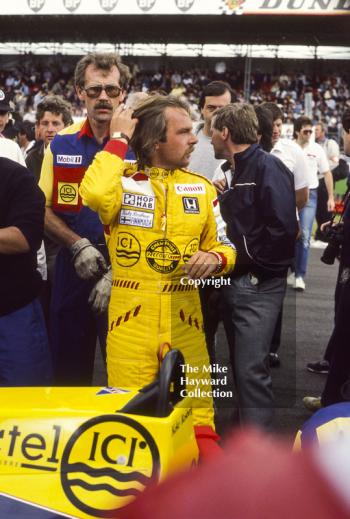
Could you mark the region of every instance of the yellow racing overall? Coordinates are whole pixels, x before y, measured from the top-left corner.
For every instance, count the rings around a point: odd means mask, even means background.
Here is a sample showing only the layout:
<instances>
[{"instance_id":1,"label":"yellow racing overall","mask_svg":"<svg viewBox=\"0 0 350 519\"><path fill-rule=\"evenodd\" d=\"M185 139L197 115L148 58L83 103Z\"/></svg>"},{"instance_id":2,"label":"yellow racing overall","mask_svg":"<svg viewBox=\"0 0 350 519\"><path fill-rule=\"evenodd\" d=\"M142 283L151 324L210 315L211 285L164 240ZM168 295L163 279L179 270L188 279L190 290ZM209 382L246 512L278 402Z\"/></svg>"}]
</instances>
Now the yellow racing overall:
<instances>
[{"instance_id":1,"label":"yellow racing overall","mask_svg":"<svg viewBox=\"0 0 350 519\"><path fill-rule=\"evenodd\" d=\"M109 328L107 344L108 385L127 387L140 387L151 382L157 375L160 359L168 347L180 349L184 357L183 382L187 382L188 389L196 393L193 402L194 424L213 427L213 404L211 394L209 363L203 327L198 289L189 284L182 267L196 251L212 251L221 257L222 267L218 275L229 273L233 268L236 252L226 236L217 201L214 187L206 178L183 169L167 170L153 167L139 170L137 164L128 164L121 159L127 147L119 141L110 141L102 152L98 153L87 171L81 185L80 192L83 202L98 213L109 234L108 245L113 274L111 297L109 307Z\"/></svg>"}]
</instances>

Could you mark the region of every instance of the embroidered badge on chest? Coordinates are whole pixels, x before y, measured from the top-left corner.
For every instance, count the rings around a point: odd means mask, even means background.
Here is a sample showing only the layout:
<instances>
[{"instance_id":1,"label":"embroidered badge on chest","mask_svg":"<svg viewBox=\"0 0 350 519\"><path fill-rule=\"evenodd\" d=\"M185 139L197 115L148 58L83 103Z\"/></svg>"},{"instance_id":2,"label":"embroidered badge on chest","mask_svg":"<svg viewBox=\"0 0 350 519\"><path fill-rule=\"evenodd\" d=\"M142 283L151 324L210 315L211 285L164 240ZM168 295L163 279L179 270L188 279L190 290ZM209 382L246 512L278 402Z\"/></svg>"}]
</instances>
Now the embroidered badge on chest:
<instances>
[{"instance_id":1,"label":"embroidered badge on chest","mask_svg":"<svg viewBox=\"0 0 350 519\"><path fill-rule=\"evenodd\" d=\"M185 213L190 214L199 214L200 212L199 206L198 199L194 197L183 197L182 199L184 210Z\"/></svg>"},{"instance_id":2,"label":"embroidered badge on chest","mask_svg":"<svg viewBox=\"0 0 350 519\"><path fill-rule=\"evenodd\" d=\"M119 214L119 222L121 225L136 226L134 227L153 228L154 213L145 212L126 209L122 209Z\"/></svg>"},{"instance_id":3,"label":"embroidered badge on chest","mask_svg":"<svg viewBox=\"0 0 350 519\"><path fill-rule=\"evenodd\" d=\"M141 209L150 210L155 210L155 197L153 196L144 195L131 193L123 193L123 199L122 204L126 206L133 207Z\"/></svg>"}]
</instances>

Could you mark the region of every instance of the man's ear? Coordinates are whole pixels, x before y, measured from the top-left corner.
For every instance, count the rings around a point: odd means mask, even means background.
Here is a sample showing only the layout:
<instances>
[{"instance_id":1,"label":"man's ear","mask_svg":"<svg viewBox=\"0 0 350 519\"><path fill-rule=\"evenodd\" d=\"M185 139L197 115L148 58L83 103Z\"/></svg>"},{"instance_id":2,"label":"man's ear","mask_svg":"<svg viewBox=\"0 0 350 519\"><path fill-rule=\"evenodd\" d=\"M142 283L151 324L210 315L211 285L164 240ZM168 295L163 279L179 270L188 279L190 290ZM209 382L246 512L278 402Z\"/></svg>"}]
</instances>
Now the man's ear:
<instances>
[{"instance_id":1,"label":"man's ear","mask_svg":"<svg viewBox=\"0 0 350 519\"><path fill-rule=\"evenodd\" d=\"M38 120L35 124L34 130L35 132L35 140L39 140L40 138L40 132L39 123Z\"/></svg>"},{"instance_id":2,"label":"man's ear","mask_svg":"<svg viewBox=\"0 0 350 519\"><path fill-rule=\"evenodd\" d=\"M222 138L224 141L228 140L229 136L230 136L228 128L224 127L223 128L221 131L221 134Z\"/></svg>"},{"instance_id":3,"label":"man's ear","mask_svg":"<svg viewBox=\"0 0 350 519\"><path fill-rule=\"evenodd\" d=\"M85 93L83 89L82 91L82 88L78 86L77 85L75 89L77 94L77 95L80 101L85 101Z\"/></svg>"}]
</instances>

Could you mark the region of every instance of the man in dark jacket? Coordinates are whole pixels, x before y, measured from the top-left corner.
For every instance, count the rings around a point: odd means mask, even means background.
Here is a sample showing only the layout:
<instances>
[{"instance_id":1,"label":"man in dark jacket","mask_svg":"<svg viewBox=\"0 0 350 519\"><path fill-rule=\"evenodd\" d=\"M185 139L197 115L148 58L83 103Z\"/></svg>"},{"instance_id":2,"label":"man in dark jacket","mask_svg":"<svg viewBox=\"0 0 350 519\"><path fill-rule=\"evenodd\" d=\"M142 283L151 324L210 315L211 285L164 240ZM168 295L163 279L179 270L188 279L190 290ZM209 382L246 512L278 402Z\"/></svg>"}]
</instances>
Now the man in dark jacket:
<instances>
[{"instance_id":1,"label":"man in dark jacket","mask_svg":"<svg viewBox=\"0 0 350 519\"><path fill-rule=\"evenodd\" d=\"M58 132L73 122L71 114L71 108L68 102L58 95L48 95L37 105L35 131L37 140L26 157L26 164L28 168L34 176L37 182L39 181L44 154L45 150ZM47 281L45 282L41 297L41 301L43 308L47 326L49 327L49 312L56 257L61 247L46 235L44 239L47 269Z\"/></svg>"},{"instance_id":2,"label":"man in dark jacket","mask_svg":"<svg viewBox=\"0 0 350 519\"><path fill-rule=\"evenodd\" d=\"M52 384L52 374L51 361L43 315L38 299L41 288L41 277L37 269L37 258L36 253L40 246L43 237L44 219L44 196L33 178L24 167L9 159L0 158L1 183L0 188L0 386L25 386L48 385Z\"/></svg>"},{"instance_id":3,"label":"man in dark jacket","mask_svg":"<svg viewBox=\"0 0 350 519\"><path fill-rule=\"evenodd\" d=\"M232 364L237 387L240 418L242 422L251 422L264 426L269 426L273 413L273 397L270 373L267 361L272 335L285 292L287 271L293 260L297 230L296 211L293 175L278 158L263 151L257 143L258 121L253 107L247 104L234 103L220 109L214 117L212 125L212 141L217 158L227 159L232 163L233 177L230 187L219 198L223 217L227 224L227 235L237 248L237 260L230 285L222 288L227 309L230 313L231 330L229 338Z\"/></svg>"}]
</instances>

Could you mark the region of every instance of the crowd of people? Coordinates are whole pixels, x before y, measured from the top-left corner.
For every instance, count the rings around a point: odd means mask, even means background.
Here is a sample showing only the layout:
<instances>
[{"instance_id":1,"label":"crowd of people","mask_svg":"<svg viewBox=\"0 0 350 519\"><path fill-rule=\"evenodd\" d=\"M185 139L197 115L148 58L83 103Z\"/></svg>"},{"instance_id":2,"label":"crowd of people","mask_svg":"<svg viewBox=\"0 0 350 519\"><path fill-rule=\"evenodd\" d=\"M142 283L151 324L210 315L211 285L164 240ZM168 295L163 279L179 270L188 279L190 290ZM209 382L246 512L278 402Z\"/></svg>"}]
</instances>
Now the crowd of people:
<instances>
[{"instance_id":1,"label":"crowd of people","mask_svg":"<svg viewBox=\"0 0 350 519\"><path fill-rule=\"evenodd\" d=\"M286 122L292 122L295 117L304 114L306 92L312 94L312 120L326 123L327 127L336 134L340 126L342 113L349 105L349 78L345 73L307 74L302 71L292 73L283 73L275 74L263 72L258 69L252 73L250 86L249 101L252 105L267 101L277 102L281 107ZM85 116L84 107L77 96L72 79L73 70L71 62L62 60L55 60L48 66L42 66L25 63L19 68L8 70L0 68L0 84L11 96L16 111L24 118L34 122L36 106L46 94L62 95L71 104L73 117ZM244 70L231 68L219 73L210 68L189 68L184 70L168 67L155 71L141 70L136 63L129 67L132 73L129 87L131 91L161 91L169 94L184 95L199 119L198 103L205 85L215 80L227 81L235 93L235 99L241 102L244 98Z\"/></svg>"},{"instance_id":2,"label":"crowd of people","mask_svg":"<svg viewBox=\"0 0 350 519\"><path fill-rule=\"evenodd\" d=\"M72 80L68 73L57 79L54 72L44 71L46 87L37 75L2 74L0 96L0 157L5 180L1 189L0 236L1 285L4 292L0 307L0 385L91 385L96 345L100 345L111 386L142 387L156 378L159 365L169 349L178 348L185 357L183 384L196 388L192 395L194 422L199 448L216 441L212 384L220 386L222 397L231 399L225 380L210 374L217 363L216 329L220 320L224 323L237 393L238 421L269 428L273 417L273 396L270 368L279 364L278 347L280 342L283 305L287 283L304 292L313 221L317 215L318 242L328 242L324 230L335 208L333 180L349 176L350 108L342 107L344 154L340 156L339 145L327 137L328 122L313 121L295 108L308 80L301 75L294 79L294 141L281 138L282 123L290 118L288 77L279 77L277 89L252 103L243 102L232 77L212 81L202 76L197 108L200 120L193 125L193 111L185 97L194 102L195 83L189 74L154 75L148 84L140 71L132 75L117 55L92 53L78 60ZM350 370L342 335L348 324L345 311L349 289L349 271L347 224L349 207L345 203L343 243L337 253L341 259L332 350L328 357L330 380L335 372L338 383L331 404L343 400ZM321 84L320 91L338 94L344 87L336 79L334 84ZM17 128L19 146L6 133L9 128ZM219 287L208 282L215 276L226 282ZM255 75L256 86L262 88L266 78ZM315 398L309 406L317 409L323 402ZM72 122L78 109L86 116ZM199 292L192 280L203 281ZM28 114L35 109L34 127ZM16 108L23 121L13 116ZM11 113L16 124L9 123Z\"/></svg>"}]
</instances>

